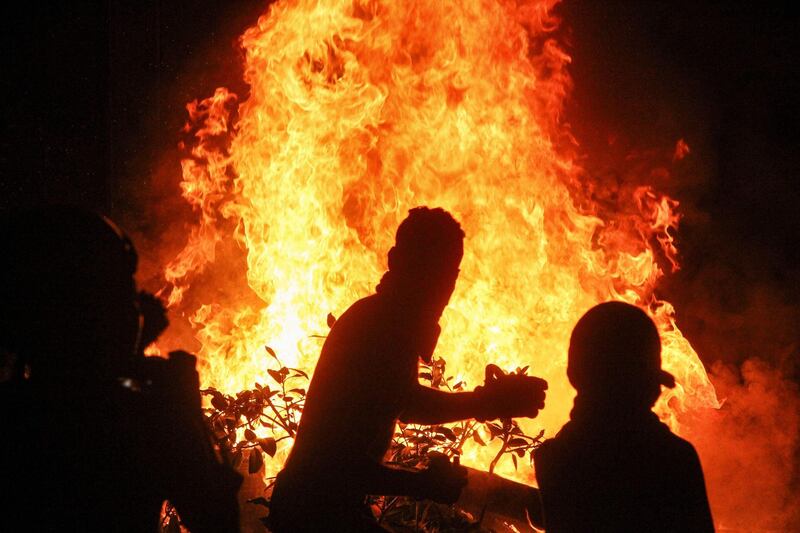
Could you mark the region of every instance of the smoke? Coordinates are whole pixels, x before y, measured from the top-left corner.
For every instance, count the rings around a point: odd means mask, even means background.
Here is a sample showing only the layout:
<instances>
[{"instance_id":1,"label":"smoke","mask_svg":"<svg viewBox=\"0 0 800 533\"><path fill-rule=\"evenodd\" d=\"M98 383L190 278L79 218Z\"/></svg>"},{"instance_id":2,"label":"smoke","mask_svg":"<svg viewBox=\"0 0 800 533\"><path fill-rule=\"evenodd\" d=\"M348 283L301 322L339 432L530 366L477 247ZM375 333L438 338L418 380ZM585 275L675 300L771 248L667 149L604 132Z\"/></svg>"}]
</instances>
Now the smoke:
<instances>
[{"instance_id":1,"label":"smoke","mask_svg":"<svg viewBox=\"0 0 800 533\"><path fill-rule=\"evenodd\" d=\"M706 413L694 422L687 437L694 443L701 458L715 520L721 530L762 531L796 531L800 525L800 502L796 499L798 463L798 440L800 436L800 396L797 385L783 376L782 372L762 359L748 359L739 367L719 362L713 366L711 375L719 395L725 402L720 410Z\"/></svg>"},{"instance_id":2,"label":"smoke","mask_svg":"<svg viewBox=\"0 0 800 533\"><path fill-rule=\"evenodd\" d=\"M711 362L710 376L723 403L721 410L704 414L690 423L686 436L696 445L702 460L713 511L720 526L744 530L792 531L800 529L800 503L795 496L800 483L800 398L797 376L798 344L797 334L800 324L800 309L795 288L783 280L774 257L766 250L745 255L741 253L742 240L723 234L715 234L711 222L695 223L693 246L687 247L686 270L675 277L669 291L679 300L679 323L700 354ZM687 266L691 257L699 266Z\"/></svg>"}]
</instances>

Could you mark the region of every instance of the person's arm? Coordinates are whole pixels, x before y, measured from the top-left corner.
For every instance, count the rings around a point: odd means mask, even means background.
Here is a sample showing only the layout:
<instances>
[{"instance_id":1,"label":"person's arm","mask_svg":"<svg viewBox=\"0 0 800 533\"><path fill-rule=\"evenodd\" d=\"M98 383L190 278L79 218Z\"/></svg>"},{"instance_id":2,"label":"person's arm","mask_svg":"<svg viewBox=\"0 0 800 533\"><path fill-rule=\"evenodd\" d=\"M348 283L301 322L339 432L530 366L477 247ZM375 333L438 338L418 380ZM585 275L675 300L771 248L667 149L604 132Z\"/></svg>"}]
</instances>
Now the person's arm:
<instances>
[{"instance_id":1,"label":"person's arm","mask_svg":"<svg viewBox=\"0 0 800 533\"><path fill-rule=\"evenodd\" d=\"M425 424L438 424L473 418L484 420L499 418L535 417L544 406L545 394L547 383L539 378L518 374L504 374L496 365L487 365L486 370L486 380L484 386L477 387L474 392L450 393L423 386L416 382L410 390L400 420L406 422Z\"/></svg>"},{"instance_id":2,"label":"person's arm","mask_svg":"<svg viewBox=\"0 0 800 533\"><path fill-rule=\"evenodd\" d=\"M429 425L446 423L478 417L484 414L483 403L480 393L474 391L468 392L450 393L430 388L416 383L411 390L404 410L400 415L400 420L405 423L413 423Z\"/></svg>"},{"instance_id":3,"label":"person's arm","mask_svg":"<svg viewBox=\"0 0 800 533\"><path fill-rule=\"evenodd\" d=\"M196 357L184 352L171 352L168 360L153 361L161 371L155 372L154 379L160 380L153 385L160 392L157 411L152 415L158 419L160 445L158 450L151 450L159 455L162 462L162 485L165 495L177 510L182 520L193 533L233 533L239 531L239 509L237 495L243 477L217 456L204 423L199 388L199 380L195 367Z\"/></svg>"}]
</instances>

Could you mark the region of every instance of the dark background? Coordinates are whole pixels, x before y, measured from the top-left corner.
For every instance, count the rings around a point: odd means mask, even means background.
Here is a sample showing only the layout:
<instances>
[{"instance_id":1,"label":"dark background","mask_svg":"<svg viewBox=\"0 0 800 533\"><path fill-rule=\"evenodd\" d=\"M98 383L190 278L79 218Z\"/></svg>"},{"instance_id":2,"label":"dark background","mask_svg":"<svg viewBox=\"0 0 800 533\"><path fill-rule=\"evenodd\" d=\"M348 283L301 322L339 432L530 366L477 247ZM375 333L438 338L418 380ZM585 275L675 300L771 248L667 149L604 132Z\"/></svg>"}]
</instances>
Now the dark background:
<instances>
[{"instance_id":1,"label":"dark background","mask_svg":"<svg viewBox=\"0 0 800 533\"><path fill-rule=\"evenodd\" d=\"M707 363L720 359L734 363L759 355L797 376L800 287L798 152L798 17L795 9L783 7L783 2L566 1L559 9L564 19L563 36L574 59L575 89L567 115L588 153L669 146L684 137L693 151L671 181L659 185L682 202L684 217L679 238L683 269L668 278L663 294L677 305L679 323ZM142 1L131 4L115 0L91 5L25 5L3 14L3 104L0 140L0 207L34 205L52 201L76 203L109 213L137 233L157 236L161 229L137 214L141 206L163 201L163 209L187 209L179 201L176 179L161 179L165 175L176 176L176 155L165 155L178 141L185 103L223 85L242 92L236 37L262 13L267 2L210 0Z\"/></svg>"}]
</instances>

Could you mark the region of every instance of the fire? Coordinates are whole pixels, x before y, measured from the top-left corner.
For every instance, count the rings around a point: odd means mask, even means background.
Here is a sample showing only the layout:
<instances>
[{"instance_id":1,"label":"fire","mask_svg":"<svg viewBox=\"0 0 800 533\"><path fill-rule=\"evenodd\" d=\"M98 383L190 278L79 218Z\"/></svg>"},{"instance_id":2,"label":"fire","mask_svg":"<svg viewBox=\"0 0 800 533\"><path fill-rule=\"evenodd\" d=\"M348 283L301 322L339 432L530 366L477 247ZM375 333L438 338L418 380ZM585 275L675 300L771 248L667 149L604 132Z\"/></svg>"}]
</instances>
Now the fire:
<instances>
[{"instance_id":1,"label":"fire","mask_svg":"<svg viewBox=\"0 0 800 533\"><path fill-rule=\"evenodd\" d=\"M598 302L617 298L646 308L657 322L664 341L664 366L677 377L678 386L660 399L657 412L680 432L679 415L719 404L697 354L675 325L673 306L653 295L665 263L676 269L673 233L678 224L677 202L646 186L619 195L612 207L587 183L577 158L578 147L560 116L572 83L565 69L570 59L552 36L559 23L551 13L556 0L443 2L372 0L296 0L277 2L241 37L249 95L241 100L223 88L206 100L190 104L191 155L183 163L182 193L200 215L184 249L166 268L166 295L172 308L189 317L201 346L204 382L231 393L268 380L275 361L264 353L264 344L274 349L285 364L313 372L329 312L339 316L353 301L370 293L381 277L397 226L412 206L443 206L460 221L466 233L465 254L456 291L442 321L443 330L437 353L471 388L482 383L483 367L491 361L509 370L525 365L550 383L547 408L524 428L553 435L568 418L574 392L566 381L566 355L570 331L581 314ZM254 295L228 305L214 304L219 294L243 292L235 275L224 281L237 255L218 251L234 242L246 258L246 283ZM465 464L486 468L495 451L476 447L466 450ZM515 471L508 461L501 473L531 482L529 467ZM217 272L214 289L191 284L207 271ZM675 152L688 153L688 146L681 141ZM268 466L277 471L280 459Z\"/></svg>"}]
</instances>

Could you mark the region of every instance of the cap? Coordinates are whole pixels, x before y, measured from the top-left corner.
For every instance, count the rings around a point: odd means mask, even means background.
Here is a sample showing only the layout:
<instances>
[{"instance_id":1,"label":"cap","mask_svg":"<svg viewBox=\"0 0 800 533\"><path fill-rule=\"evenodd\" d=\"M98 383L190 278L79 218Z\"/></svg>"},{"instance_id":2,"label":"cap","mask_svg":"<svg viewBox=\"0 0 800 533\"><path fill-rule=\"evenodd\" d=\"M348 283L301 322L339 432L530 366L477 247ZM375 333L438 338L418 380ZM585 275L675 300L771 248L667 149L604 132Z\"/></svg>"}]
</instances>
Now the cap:
<instances>
[{"instance_id":1,"label":"cap","mask_svg":"<svg viewBox=\"0 0 800 533\"><path fill-rule=\"evenodd\" d=\"M575 326L570 339L568 373L571 382L578 390L601 386L634 386L655 383L670 388L675 386L675 377L661 368L661 345L659 333L652 319L640 308L623 302L613 301L599 304L585 313Z\"/></svg>"}]
</instances>

